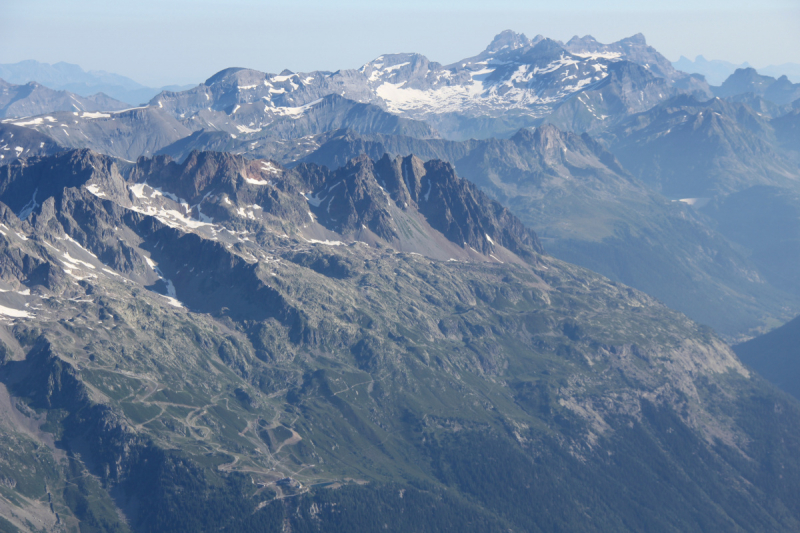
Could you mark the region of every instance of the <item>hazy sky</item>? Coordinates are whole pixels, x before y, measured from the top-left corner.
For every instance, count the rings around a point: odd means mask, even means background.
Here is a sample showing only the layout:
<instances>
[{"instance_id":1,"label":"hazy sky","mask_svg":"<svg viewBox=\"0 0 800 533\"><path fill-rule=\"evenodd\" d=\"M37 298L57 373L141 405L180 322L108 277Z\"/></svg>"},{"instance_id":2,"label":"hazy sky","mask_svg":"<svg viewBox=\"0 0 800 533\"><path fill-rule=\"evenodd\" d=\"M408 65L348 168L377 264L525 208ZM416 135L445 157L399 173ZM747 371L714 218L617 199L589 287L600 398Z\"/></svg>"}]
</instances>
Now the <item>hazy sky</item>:
<instances>
[{"instance_id":1,"label":"hazy sky","mask_svg":"<svg viewBox=\"0 0 800 533\"><path fill-rule=\"evenodd\" d=\"M381 54L396 52L418 52L444 64L479 53L500 30L509 29L531 36L538 34L561 40L589 34L607 43L642 31L652 45L671 60L703 54L707 59L722 59L737 63L747 61L756 67L800 61L800 0L606 0L408 0L402 1L360 0L297 0L291 3L268 0L229 0L224 2L199 0L0 0L0 64L32 59L52 63L63 60L86 68L120 73L148 85L201 82L224 67L238 66L267 71L355 68Z\"/></svg>"}]
</instances>

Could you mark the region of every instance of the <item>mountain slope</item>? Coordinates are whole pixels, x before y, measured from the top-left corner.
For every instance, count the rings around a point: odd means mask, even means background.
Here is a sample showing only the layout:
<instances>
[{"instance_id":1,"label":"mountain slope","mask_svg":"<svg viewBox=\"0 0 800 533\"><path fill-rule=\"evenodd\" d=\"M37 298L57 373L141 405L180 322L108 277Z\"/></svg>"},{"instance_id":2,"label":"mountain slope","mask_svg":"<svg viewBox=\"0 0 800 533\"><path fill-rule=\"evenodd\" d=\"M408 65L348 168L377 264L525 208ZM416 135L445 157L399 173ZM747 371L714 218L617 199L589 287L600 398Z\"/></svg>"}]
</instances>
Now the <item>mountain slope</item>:
<instances>
[{"instance_id":1,"label":"mountain slope","mask_svg":"<svg viewBox=\"0 0 800 533\"><path fill-rule=\"evenodd\" d=\"M0 123L0 166L21 157L31 157L36 156L51 155L63 149L48 136L24 127L16 126L12 124L4 123Z\"/></svg>"},{"instance_id":2,"label":"mountain slope","mask_svg":"<svg viewBox=\"0 0 800 533\"><path fill-rule=\"evenodd\" d=\"M511 208L513 212L540 234L547 250L561 259L575 263L642 290L699 321L710 325L723 334L735 337L763 327L769 316L781 321L786 315L785 306L797 305L794 299L781 293L782 285L770 285L755 261L749 259L719 233L707 219L685 204L669 201L650 191L626 172L613 157L588 136L580 137L543 126L532 132L523 130L508 142L487 143L454 163L459 172Z\"/></svg>"},{"instance_id":3,"label":"mountain slope","mask_svg":"<svg viewBox=\"0 0 800 533\"><path fill-rule=\"evenodd\" d=\"M644 68L628 62L618 62L609 66L609 76L575 97L568 100L558 107L546 120L562 129L577 132L594 132L605 131L634 114L645 112L679 92L671 88L666 80L653 76Z\"/></svg>"},{"instance_id":4,"label":"mountain slope","mask_svg":"<svg viewBox=\"0 0 800 533\"><path fill-rule=\"evenodd\" d=\"M715 221L717 230L746 251L766 279L787 294L800 294L800 280L797 275L796 265L800 258L800 195L796 188L785 188L770 186L754 186L741 191L714 199L702 210Z\"/></svg>"},{"instance_id":5,"label":"mountain slope","mask_svg":"<svg viewBox=\"0 0 800 533\"><path fill-rule=\"evenodd\" d=\"M771 124L775 130L777 139L782 147L800 154L800 106L790 112L782 116L776 118L771 121Z\"/></svg>"},{"instance_id":6,"label":"mountain slope","mask_svg":"<svg viewBox=\"0 0 800 533\"><path fill-rule=\"evenodd\" d=\"M388 113L375 105L360 103L332 94L301 106L271 108L262 102L234 104L225 110L204 109L181 121L189 128L195 131L200 129L223 131L235 137L242 137L250 142L263 138L294 139L342 128L346 128L365 133L403 134L423 138L439 137L437 133L427 124Z\"/></svg>"},{"instance_id":7,"label":"mountain slope","mask_svg":"<svg viewBox=\"0 0 800 533\"><path fill-rule=\"evenodd\" d=\"M357 160L335 172L308 165L289 172L272 163L222 154L195 154L180 165L161 158L124 166L85 150L2 166L2 269L3 355L0 378L6 390L2 438L18 443L0 459L2 515L16 528L187 531L219 529L246 531L400 531L705 530L780 531L796 528L799 408L747 371L712 333L638 292L539 253L534 236L496 204L456 178L446 165L412 159ZM418 246L430 237L461 251L454 262L389 249L405 220L418 225ZM43 191L36 208L16 218L30 189ZM447 203L450 217L438 218L424 206L435 197ZM365 225L375 240L367 245L350 240ZM780 460L781 471L761 465Z\"/></svg>"},{"instance_id":8,"label":"mountain slope","mask_svg":"<svg viewBox=\"0 0 800 533\"><path fill-rule=\"evenodd\" d=\"M362 103L372 104L405 118L426 121L448 138L462 139L495 135L507 136L523 126L535 125L562 103L607 78L610 68L618 74L607 81L614 86L613 93L627 105L611 105L610 112L627 114L642 110L646 102L633 103L640 91L648 91L647 101L666 99L675 92L666 80L658 90L644 89L661 79L647 69L619 59L619 54L572 54L562 44L540 36L532 40L512 32L502 32L482 53L447 66L431 61L419 54L386 54L357 69L328 72L294 73L287 70L278 75L237 68L221 71L196 88L179 93L164 93L151 100L151 106L160 105L181 119L208 109L229 111L239 105L265 103L264 112L283 108L287 111L309 105L326 96L334 94ZM632 69L638 71L633 76L627 73Z\"/></svg>"},{"instance_id":9,"label":"mountain slope","mask_svg":"<svg viewBox=\"0 0 800 533\"><path fill-rule=\"evenodd\" d=\"M57 144L70 148L88 148L107 154L129 160L134 160L143 155L151 155L163 147L189 135L191 131L168 114L155 108L143 107L114 112L61 112L35 117L12 120L8 119L3 123L31 129L49 137Z\"/></svg>"}]
</instances>

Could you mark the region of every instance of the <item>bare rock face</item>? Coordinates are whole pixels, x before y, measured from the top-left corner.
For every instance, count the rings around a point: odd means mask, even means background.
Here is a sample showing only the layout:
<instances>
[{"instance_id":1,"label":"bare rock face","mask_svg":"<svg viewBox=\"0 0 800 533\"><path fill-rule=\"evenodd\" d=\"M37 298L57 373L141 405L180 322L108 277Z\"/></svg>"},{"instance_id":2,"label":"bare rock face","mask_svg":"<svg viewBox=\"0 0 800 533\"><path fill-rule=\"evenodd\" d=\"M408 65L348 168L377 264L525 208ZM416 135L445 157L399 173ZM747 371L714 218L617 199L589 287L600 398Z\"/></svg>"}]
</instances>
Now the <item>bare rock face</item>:
<instances>
[{"instance_id":1,"label":"bare rock face","mask_svg":"<svg viewBox=\"0 0 800 533\"><path fill-rule=\"evenodd\" d=\"M308 198L319 222L340 234L356 234L365 228L388 242L403 242L409 239L403 224L394 220L393 213L398 211L422 224L429 225L453 244L490 256L497 244L524 258L533 259L536 253L542 253L542 249L534 233L525 228L508 210L489 198L470 183L457 177L451 165L437 161L424 162L413 156L392 159L387 156L374 162L364 155L333 172L324 172L324 179L316 180L316 169L306 165L296 168L300 175L311 174L314 186Z\"/></svg>"}]
</instances>

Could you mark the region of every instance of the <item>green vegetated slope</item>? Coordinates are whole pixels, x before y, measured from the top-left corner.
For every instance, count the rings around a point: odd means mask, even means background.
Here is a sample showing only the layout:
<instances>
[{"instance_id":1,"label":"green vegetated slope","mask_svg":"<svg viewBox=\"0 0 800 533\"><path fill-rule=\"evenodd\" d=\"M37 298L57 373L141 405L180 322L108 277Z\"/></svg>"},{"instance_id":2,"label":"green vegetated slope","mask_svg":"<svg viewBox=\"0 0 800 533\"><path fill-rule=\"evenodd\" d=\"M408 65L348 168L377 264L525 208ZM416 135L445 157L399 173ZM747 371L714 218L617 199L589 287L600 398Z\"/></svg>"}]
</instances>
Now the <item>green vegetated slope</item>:
<instances>
[{"instance_id":1,"label":"green vegetated slope","mask_svg":"<svg viewBox=\"0 0 800 533\"><path fill-rule=\"evenodd\" d=\"M308 164L289 172L272 163L219 154L195 154L180 166L161 159L123 165L85 150L5 166L0 184L1 307L0 425L4 444L0 458L0 527L12 531L689 531L791 531L800 527L800 407L750 372L714 334L640 292L543 254L535 234L444 164L410 158L373 162L363 157L335 172Z\"/></svg>"}]
</instances>

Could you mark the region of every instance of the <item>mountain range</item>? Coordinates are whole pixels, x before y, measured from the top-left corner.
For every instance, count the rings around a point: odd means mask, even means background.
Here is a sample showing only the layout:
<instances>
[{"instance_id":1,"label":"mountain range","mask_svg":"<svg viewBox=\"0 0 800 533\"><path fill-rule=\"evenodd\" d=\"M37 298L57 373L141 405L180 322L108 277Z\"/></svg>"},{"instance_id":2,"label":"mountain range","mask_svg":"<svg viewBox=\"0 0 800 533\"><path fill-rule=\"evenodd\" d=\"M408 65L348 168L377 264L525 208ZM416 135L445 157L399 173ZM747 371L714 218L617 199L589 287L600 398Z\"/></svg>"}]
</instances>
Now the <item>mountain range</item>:
<instances>
[{"instance_id":1,"label":"mountain range","mask_svg":"<svg viewBox=\"0 0 800 533\"><path fill-rule=\"evenodd\" d=\"M758 184L792 188L798 176L797 153L781 132L792 129L792 107L779 107L750 92L745 102L736 94L731 103L710 97L710 87L684 89L690 76L676 70L639 35L606 46L588 36L565 43L503 31L480 55L444 68L416 54L385 55L357 70L275 75L244 69L225 69L194 89L177 93L163 92L144 107L119 113L55 113L31 118L6 120L6 124L36 129L63 147L90 149L132 161L143 155L168 154L181 161L193 150L215 150L273 159L289 166L306 160L336 167L366 151L376 160L386 153L446 160L548 238L552 253L648 292L732 339L741 339L790 318L800 307L784 281L761 272L754 252L720 235L715 222L696 211L714 195L725 195ZM568 208L545 218L541 214L556 191L542 191L534 178L532 203L522 199L518 182L538 167L542 155L519 156L520 142L495 144L494 155L476 166L472 161L483 148L478 140L461 144L435 139L465 136L476 127L484 137L500 128L520 139L530 138L513 127L533 121L553 123L562 131L590 131L620 161L623 175L629 172L637 179L617 178L627 192L616 197L600 179L582 192L583 201L577 201L566 180L556 187ZM577 88L571 73L594 71L592 82ZM345 129L368 140L342 143L334 131ZM510 175L503 186L492 176L498 163ZM533 120L535 114L559 100L550 116ZM546 166L548 172L569 177L573 169ZM669 201L682 200L694 206L687 211ZM531 71L527 82L514 73ZM652 212L662 213L654 224ZM492 118L492 108L503 114Z\"/></svg>"},{"instance_id":2,"label":"mountain range","mask_svg":"<svg viewBox=\"0 0 800 533\"><path fill-rule=\"evenodd\" d=\"M677 69L638 35L607 45L578 35L565 43L506 31L476 56L445 66L417 54L387 54L351 71L270 74L243 68L224 69L196 87L159 94L135 109L104 96L86 98L33 83L8 87L0 138L0 531L194 532L199 531L542 531L792 531L800 529L800 413L793 358L800 302L800 111L792 83L741 69L719 87ZM79 75L65 65L41 71ZM90 72L111 85L125 81Z\"/></svg>"},{"instance_id":3,"label":"mountain range","mask_svg":"<svg viewBox=\"0 0 800 533\"><path fill-rule=\"evenodd\" d=\"M417 54L398 54L381 56L358 69L326 72L268 74L245 69L228 69L217 74L195 89L178 93L162 93L151 101L150 106L158 106L176 117L208 125L205 113L224 112L226 120L242 134L259 132L273 121L271 109L284 109L296 116L325 96L335 94L356 102L375 105L398 116L414 120L424 120L445 137L455 139L509 134L523 126L535 125L571 97L606 80L615 94L614 111L644 110L651 101L658 101L669 89L667 82L647 88L647 101L631 94L656 78L643 67L617 59L618 53L589 53L574 55L557 42L541 37L531 40L517 34L501 34L479 55L445 67Z\"/></svg>"}]
</instances>

